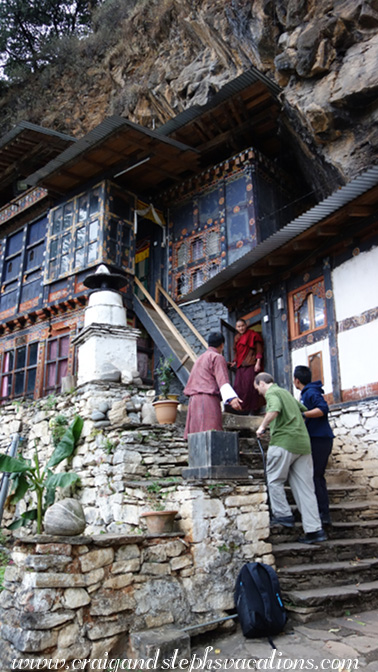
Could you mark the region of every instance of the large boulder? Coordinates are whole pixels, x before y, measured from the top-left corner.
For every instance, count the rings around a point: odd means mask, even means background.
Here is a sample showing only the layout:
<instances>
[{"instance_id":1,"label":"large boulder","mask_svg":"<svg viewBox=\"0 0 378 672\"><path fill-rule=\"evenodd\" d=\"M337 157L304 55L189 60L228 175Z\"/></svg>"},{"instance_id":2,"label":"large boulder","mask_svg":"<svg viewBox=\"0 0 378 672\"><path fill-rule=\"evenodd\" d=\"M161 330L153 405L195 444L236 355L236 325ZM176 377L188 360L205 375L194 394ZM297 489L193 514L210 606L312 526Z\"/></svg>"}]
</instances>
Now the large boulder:
<instances>
[{"instance_id":1,"label":"large boulder","mask_svg":"<svg viewBox=\"0 0 378 672\"><path fill-rule=\"evenodd\" d=\"M53 535L72 536L82 534L85 528L86 524L83 508L79 501L72 498L66 498L57 502L47 509L44 519L44 529L45 533Z\"/></svg>"}]
</instances>

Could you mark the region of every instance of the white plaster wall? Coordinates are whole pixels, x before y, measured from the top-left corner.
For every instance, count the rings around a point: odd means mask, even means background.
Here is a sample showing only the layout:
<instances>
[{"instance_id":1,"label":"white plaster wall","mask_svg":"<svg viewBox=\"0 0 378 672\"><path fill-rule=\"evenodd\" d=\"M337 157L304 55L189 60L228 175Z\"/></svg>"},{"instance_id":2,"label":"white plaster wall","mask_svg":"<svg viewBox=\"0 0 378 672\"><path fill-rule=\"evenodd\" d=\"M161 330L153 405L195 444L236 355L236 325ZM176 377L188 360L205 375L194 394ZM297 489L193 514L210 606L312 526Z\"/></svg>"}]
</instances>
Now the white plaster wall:
<instances>
[{"instance_id":1,"label":"white plaster wall","mask_svg":"<svg viewBox=\"0 0 378 672\"><path fill-rule=\"evenodd\" d=\"M378 247L374 247L370 251L361 253L342 264L332 272L332 278L336 315L338 322L348 317L360 315L365 311L378 306Z\"/></svg>"},{"instance_id":2,"label":"white plaster wall","mask_svg":"<svg viewBox=\"0 0 378 672\"><path fill-rule=\"evenodd\" d=\"M292 351L292 371L294 371L295 366L300 365L308 366L308 357L318 352L322 353L323 370L324 376L323 384L324 393L327 394L332 392L332 386L330 362L329 343L328 338L312 344L309 344L297 350ZM299 393L293 386L293 391L299 400Z\"/></svg>"},{"instance_id":3,"label":"white plaster wall","mask_svg":"<svg viewBox=\"0 0 378 672\"><path fill-rule=\"evenodd\" d=\"M369 323L338 334L338 342L339 358L341 381L341 387L345 390L353 387L357 387L378 381L378 360L376 351L378 340L378 321L375 320Z\"/></svg>"},{"instance_id":4,"label":"white plaster wall","mask_svg":"<svg viewBox=\"0 0 378 672\"><path fill-rule=\"evenodd\" d=\"M137 369L137 360L136 337L130 336L119 337L109 334L104 334L103 336L97 335L92 336L79 346L78 357L78 384L80 384L100 378L102 374L109 370L109 366L122 371L131 371Z\"/></svg>"}]
</instances>

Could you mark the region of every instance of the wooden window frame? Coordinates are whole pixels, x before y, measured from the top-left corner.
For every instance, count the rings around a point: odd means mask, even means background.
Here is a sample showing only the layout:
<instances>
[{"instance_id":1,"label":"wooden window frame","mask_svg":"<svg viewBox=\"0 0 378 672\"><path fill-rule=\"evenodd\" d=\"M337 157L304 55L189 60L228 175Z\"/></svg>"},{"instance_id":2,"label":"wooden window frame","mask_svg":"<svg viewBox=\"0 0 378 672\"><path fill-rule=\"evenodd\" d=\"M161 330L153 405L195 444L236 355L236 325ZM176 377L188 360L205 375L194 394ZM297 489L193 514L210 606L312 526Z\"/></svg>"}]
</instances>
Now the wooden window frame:
<instances>
[{"instance_id":1,"label":"wooden window frame","mask_svg":"<svg viewBox=\"0 0 378 672\"><path fill-rule=\"evenodd\" d=\"M63 278L97 264L101 261L101 229L105 214L104 199L104 183L102 182L61 204L50 211L49 217L47 257L44 282L49 283ZM90 205L91 195L98 190L98 209L94 212L90 212ZM85 197L87 201L87 216L82 219L80 205ZM83 249L84 258L80 264L75 264L76 250ZM84 239L81 245L77 245L77 232L84 227ZM88 261L91 245L97 244L96 257ZM97 237L90 239L91 225L97 221ZM54 232L55 218L58 214L61 210L61 223L58 230ZM60 264L64 256L68 256L68 268L61 270ZM64 226L65 209L70 211L70 222L68 226ZM63 253L63 240L67 238L67 252ZM57 261L60 266L53 270L51 266L53 261ZM52 251L54 246L55 248L53 256Z\"/></svg>"},{"instance_id":2,"label":"wooden window frame","mask_svg":"<svg viewBox=\"0 0 378 672\"><path fill-rule=\"evenodd\" d=\"M327 316L326 305L324 305L324 324L317 327L315 326L315 318L313 298L313 293L310 289L322 281L325 293L324 276L319 276L319 277L295 289L288 294L289 329L290 336L290 340L294 340L323 329L327 328ZM307 290L305 300L310 300L309 307L310 329L299 333L299 322L296 318L296 312L294 308L294 296L301 292Z\"/></svg>"},{"instance_id":3,"label":"wooden window frame","mask_svg":"<svg viewBox=\"0 0 378 672\"><path fill-rule=\"evenodd\" d=\"M67 368L66 375L68 375L70 354L70 331L64 331L64 333L52 335L46 342L46 352L44 366L44 377L43 395L53 394L59 392L61 387L61 380L63 376L59 377L61 361L67 361ZM55 378L54 385L48 385L49 371L49 364L56 364L54 379ZM60 343L64 338L68 338L68 350L66 355L60 357ZM53 357L49 358L49 351L50 345L55 341L57 341L57 355Z\"/></svg>"},{"instance_id":4,"label":"wooden window frame","mask_svg":"<svg viewBox=\"0 0 378 672\"><path fill-rule=\"evenodd\" d=\"M5 350L2 355L0 381L0 399L2 404L11 399L20 398L30 398L35 396L35 381L34 383L33 390L28 392L28 384L31 371L35 371L35 380L37 376L38 360L38 341L31 341L16 345L12 348ZM23 372L24 378L22 392L15 394L15 388L17 375ZM12 367L5 371L4 368L6 356L13 352L13 360ZM25 362L22 366L18 366L18 362L19 352L22 348L26 348ZM37 347L35 362L31 364L30 362L31 348L36 345ZM10 392L5 395L3 393L3 386L5 383L8 387L8 391L10 385ZM10 383L3 382L10 376Z\"/></svg>"}]
</instances>

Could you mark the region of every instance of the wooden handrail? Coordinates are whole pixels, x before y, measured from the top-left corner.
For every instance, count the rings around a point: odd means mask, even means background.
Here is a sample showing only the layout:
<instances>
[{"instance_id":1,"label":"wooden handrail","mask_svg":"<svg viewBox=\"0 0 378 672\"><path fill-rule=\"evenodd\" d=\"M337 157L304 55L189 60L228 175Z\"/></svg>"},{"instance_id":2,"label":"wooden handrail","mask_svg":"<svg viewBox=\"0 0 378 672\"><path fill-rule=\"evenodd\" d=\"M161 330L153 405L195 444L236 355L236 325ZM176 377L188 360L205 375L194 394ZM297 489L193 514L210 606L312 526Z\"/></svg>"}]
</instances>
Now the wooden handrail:
<instances>
[{"instance_id":1,"label":"wooden handrail","mask_svg":"<svg viewBox=\"0 0 378 672\"><path fill-rule=\"evenodd\" d=\"M142 292L151 305L160 317L164 322L186 353L191 360L195 362L198 356L192 350L185 340L166 314L164 312L152 297L137 277L134 277L135 284Z\"/></svg>"},{"instance_id":2,"label":"wooden handrail","mask_svg":"<svg viewBox=\"0 0 378 672\"><path fill-rule=\"evenodd\" d=\"M173 300L162 286L159 280L158 282L157 280L156 287L162 294L167 300L171 306L175 309L177 313L180 317L191 330L192 332L205 348L207 349L208 345L206 341L203 337L197 330L179 307Z\"/></svg>"}]
</instances>

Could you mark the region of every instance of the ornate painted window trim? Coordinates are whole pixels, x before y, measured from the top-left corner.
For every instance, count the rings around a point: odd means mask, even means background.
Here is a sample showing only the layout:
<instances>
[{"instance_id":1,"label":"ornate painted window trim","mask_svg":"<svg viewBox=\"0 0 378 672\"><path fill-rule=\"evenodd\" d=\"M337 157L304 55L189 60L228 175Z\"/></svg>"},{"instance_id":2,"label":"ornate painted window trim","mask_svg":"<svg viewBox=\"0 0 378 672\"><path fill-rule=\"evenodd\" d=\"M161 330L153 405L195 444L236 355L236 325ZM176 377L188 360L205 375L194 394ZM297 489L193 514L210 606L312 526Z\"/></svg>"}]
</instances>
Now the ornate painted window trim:
<instances>
[{"instance_id":1,"label":"ornate painted window trim","mask_svg":"<svg viewBox=\"0 0 378 672\"><path fill-rule=\"evenodd\" d=\"M288 296L289 322L289 327L290 339L293 340L301 337L324 329L327 325L326 300L324 278L320 277L290 292ZM323 301L323 320L321 324L316 325L315 303L314 296ZM300 310L306 303L307 317L309 324L309 329L300 329Z\"/></svg>"}]
</instances>

